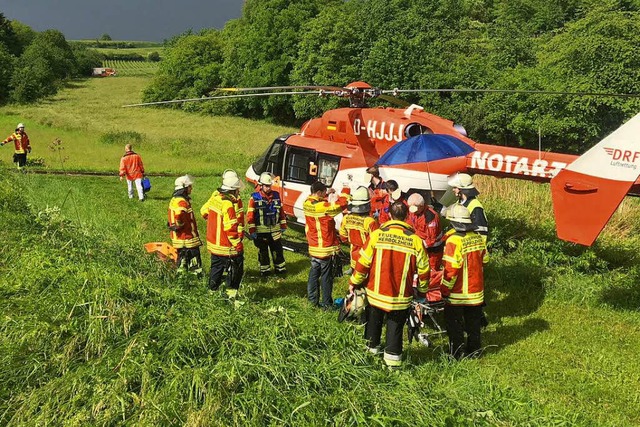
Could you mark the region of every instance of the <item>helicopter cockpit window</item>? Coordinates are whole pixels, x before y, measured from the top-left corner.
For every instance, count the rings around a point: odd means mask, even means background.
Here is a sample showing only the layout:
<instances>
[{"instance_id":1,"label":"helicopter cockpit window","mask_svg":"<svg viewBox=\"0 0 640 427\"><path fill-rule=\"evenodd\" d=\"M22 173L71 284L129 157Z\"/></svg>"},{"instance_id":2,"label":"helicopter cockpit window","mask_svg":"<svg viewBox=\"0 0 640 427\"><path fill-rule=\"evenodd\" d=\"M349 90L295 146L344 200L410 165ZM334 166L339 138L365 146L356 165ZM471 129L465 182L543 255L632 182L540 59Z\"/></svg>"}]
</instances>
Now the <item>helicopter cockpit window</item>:
<instances>
[{"instance_id":1,"label":"helicopter cockpit window","mask_svg":"<svg viewBox=\"0 0 640 427\"><path fill-rule=\"evenodd\" d=\"M252 164L254 170L258 175L264 172L269 172L276 176L280 176L282 172L282 164L284 152L284 140L287 139L282 137L275 140L274 142L259 159Z\"/></svg>"},{"instance_id":2,"label":"helicopter cockpit window","mask_svg":"<svg viewBox=\"0 0 640 427\"><path fill-rule=\"evenodd\" d=\"M309 175L310 163L314 161L315 157L315 151L296 148L288 149L286 164L285 180L306 184L310 184L315 181L315 177Z\"/></svg>"},{"instance_id":3,"label":"helicopter cockpit window","mask_svg":"<svg viewBox=\"0 0 640 427\"><path fill-rule=\"evenodd\" d=\"M332 185L339 168L339 158L335 157L330 157L322 155L318 157L318 180L324 183L325 185L330 186Z\"/></svg>"}]
</instances>

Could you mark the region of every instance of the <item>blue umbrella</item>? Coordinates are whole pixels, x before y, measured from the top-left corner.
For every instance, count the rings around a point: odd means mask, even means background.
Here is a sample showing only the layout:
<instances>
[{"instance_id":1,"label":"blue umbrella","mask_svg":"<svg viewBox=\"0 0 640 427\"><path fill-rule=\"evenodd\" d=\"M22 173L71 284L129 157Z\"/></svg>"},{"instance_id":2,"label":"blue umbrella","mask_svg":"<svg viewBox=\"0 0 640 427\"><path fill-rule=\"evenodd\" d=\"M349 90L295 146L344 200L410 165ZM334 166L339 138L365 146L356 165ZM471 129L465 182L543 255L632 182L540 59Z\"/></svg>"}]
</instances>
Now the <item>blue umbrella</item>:
<instances>
[{"instance_id":1,"label":"blue umbrella","mask_svg":"<svg viewBox=\"0 0 640 427\"><path fill-rule=\"evenodd\" d=\"M465 156L475 150L471 146L454 136L442 134L421 134L399 142L382 155L376 164L383 166L390 166L410 163L429 162L449 158Z\"/></svg>"}]
</instances>

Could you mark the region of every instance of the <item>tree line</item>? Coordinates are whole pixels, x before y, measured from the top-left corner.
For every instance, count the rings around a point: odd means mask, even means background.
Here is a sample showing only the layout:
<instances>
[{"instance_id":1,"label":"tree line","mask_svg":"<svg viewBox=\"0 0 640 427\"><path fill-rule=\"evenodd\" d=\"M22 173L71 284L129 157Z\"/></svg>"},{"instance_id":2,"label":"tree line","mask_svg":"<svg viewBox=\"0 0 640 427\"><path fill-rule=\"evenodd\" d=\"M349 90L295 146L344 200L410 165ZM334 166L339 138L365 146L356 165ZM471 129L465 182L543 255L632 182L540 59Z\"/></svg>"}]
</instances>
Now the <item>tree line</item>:
<instances>
[{"instance_id":1,"label":"tree line","mask_svg":"<svg viewBox=\"0 0 640 427\"><path fill-rule=\"evenodd\" d=\"M53 29L40 32L36 32L28 26L18 21L10 21L0 12L0 105L10 101L22 103L33 102L44 97L55 94L64 81L70 78L82 76L90 76L92 68L101 66L101 60L100 55L80 44L69 44L61 32Z\"/></svg>"},{"instance_id":2,"label":"tree line","mask_svg":"<svg viewBox=\"0 0 640 427\"><path fill-rule=\"evenodd\" d=\"M462 88L561 91L569 92L640 93L640 0L245 0L241 18L228 22L222 30L209 29L196 33L190 31L167 41L159 72L143 93L145 102L205 96L215 87L247 87L305 85L341 86L360 79L383 89ZM491 93L428 93L401 96L406 100L465 126L473 138L482 141L537 148L539 131L545 148L580 153L640 110L640 99L587 96L563 96ZM344 105L344 100L303 96L285 97L271 97L184 104L172 107L208 113L240 115L253 118L268 118L279 123L297 123L318 115L327 109Z\"/></svg>"}]
</instances>

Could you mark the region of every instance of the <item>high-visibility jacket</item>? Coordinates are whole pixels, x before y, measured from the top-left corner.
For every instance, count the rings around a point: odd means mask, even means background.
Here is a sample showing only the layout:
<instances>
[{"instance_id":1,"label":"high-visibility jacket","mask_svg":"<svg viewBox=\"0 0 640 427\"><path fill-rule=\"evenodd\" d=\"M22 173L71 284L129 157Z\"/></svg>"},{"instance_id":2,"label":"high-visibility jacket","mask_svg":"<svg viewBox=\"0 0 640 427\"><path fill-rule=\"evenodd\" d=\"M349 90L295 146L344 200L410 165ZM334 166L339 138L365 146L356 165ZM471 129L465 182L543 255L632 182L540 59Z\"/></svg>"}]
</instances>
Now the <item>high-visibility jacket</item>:
<instances>
[{"instance_id":1,"label":"high-visibility jacket","mask_svg":"<svg viewBox=\"0 0 640 427\"><path fill-rule=\"evenodd\" d=\"M229 195L233 201L234 207L238 222L238 231L242 239L244 236L245 216L242 199ZM214 197L218 197L220 190L215 190L208 201L205 206L211 202ZM201 214L203 218L207 219L207 212L201 209Z\"/></svg>"},{"instance_id":2,"label":"high-visibility jacket","mask_svg":"<svg viewBox=\"0 0 640 427\"><path fill-rule=\"evenodd\" d=\"M119 175L122 177L126 177L127 180L132 181L138 179L142 179L144 175L144 168L141 157L136 153L132 151L128 151L122 157L120 162Z\"/></svg>"},{"instance_id":3,"label":"high-visibility jacket","mask_svg":"<svg viewBox=\"0 0 640 427\"><path fill-rule=\"evenodd\" d=\"M276 191L272 191L268 194L261 191L257 191L252 194L248 204L247 215L247 225L249 233L269 233L276 239L280 238L282 230L287 228L286 219L286 215L282 207L282 202L280 198L280 194Z\"/></svg>"},{"instance_id":4,"label":"high-visibility jacket","mask_svg":"<svg viewBox=\"0 0 640 427\"><path fill-rule=\"evenodd\" d=\"M401 221L392 220L382 225L380 229L373 231L361 253L349 282L356 287L364 282L368 275L367 288L368 303L385 311L403 310L408 308L414 295L413 286L414 275L418 274L417 290L423 294L427 291L429 276L429 267L428 258L421 239L413 231L410 225Z\"/></svg>"},{"instance_id":5,"label":"high-visibility jacket","mask_svg":"<svg viewBox=\"0 0 640 427\"><path fill-rule=\"evenodd\" d=\"M338 251L340 242L336 234L336 225L334 217L341 213L346 207L348 203L348 195L342 193L336 202L330 202L325 198L320 198L312 194L304 202L303 207L305 218L305 231L308 244L309 256L322 259L328 258Z\"/></svg>"},{"instance_id":6,"label":"high-visibility jacket","mask_svg":"<svg viewBox=\"0 0 640 427\"><path fill-rule=\"evenodd\" d=\"M488 234L488 222L486 218L483 206L479 200L474 197L470 198L467 198L463 204L469 211L472 222L475 227L475 231L477 232L486 237Z\"/></svg>"},{"instance_id":7,"label":"high-visibility jacket","mask_svg":"<svg viewBox=\"0 0 640 427\"><path fill-rule=\"evenodd\" d=\"M350 213L344 216L340 228L339 233L342 238L350 243L350 264L352 268L355 268L356 263L360 255L360 251L364 246L371 233L372 232L380 227L376 220L369 216Z\"/></svg>"},{"instance_id":8,"label":"high-visibility jacket","mask_svg":"<svg viewBox=\"0 0 640 427\"><path fill-rule=\"evenodd\" d=\"M243 245L242 241L243 235L241 224L244 216L236 211L240 199L235 197L231 194L225 192L215 191L210 198L202 207L200 211L203 218L207 219L207 248L210 253L217 255L230 257L240 255L243 251Z\"/></svg>"},{"instance_id":9,"label":"high-visibility jacket","mask_svg":"<svg viewBox=\"0 0 640 427\"><path fill-rule=\"evenodd\" d=\"M15 154L23 154L31 150L30 141L26 133L15 132L7 137L0 145L4 145L10 142L14 142L14 150Z\"/></svg>"},{"instance_id":10,"label":"high-visibility jacket","mask_svg":"<svg viewBox=\"0 0 640 427\"><path fill-rule=\"evenodd\" d=\"M484 301L484 286L483 265L487 263L489 258L484 236L474 231L456 232L448 236L445 246L443 261L444 266L441 289L444 296L448 296L448 304L462 306L472 306L481 305Z\"/></svg>"},{"instance_id":11,"label":"high-visibility jacket","mask_svg":"<svg viewBox=\"0 0 640 427\"><path fill-rule=\"evenodd\" d=\"M198 231L195 216L188 196L175 194L169 203L168 214L168 226L170 230L170 237L174 248L192 248L202 246Z\"/></svg>"}]
</instances>

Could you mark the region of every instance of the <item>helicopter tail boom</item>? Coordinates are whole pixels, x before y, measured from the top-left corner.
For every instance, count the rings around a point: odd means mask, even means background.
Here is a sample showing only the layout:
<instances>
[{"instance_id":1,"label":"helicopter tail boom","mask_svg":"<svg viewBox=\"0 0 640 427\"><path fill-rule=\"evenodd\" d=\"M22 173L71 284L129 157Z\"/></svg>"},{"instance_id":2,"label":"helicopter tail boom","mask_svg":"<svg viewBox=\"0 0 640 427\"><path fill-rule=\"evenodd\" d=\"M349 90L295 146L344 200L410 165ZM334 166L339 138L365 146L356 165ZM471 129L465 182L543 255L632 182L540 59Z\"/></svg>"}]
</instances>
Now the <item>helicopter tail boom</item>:
<instances>
[{"instance_id":1,"label":"helicopter tail boom","mask_svg":"<svg viewBox=\"0 0 640 427\"><path fill-rule=\"evenodd\" d=\"M562 170L551 181L551 186L554 212L558 237L565 240L588 246L593 243L626 195L635 188L634 185L640 175L640 114L638 114Z\"/></svg>"}]
</instances>

